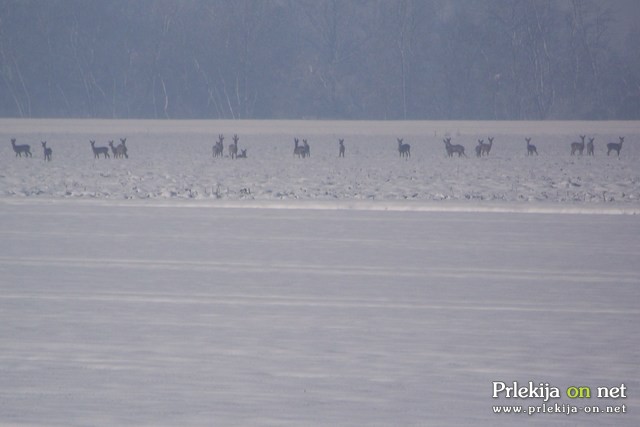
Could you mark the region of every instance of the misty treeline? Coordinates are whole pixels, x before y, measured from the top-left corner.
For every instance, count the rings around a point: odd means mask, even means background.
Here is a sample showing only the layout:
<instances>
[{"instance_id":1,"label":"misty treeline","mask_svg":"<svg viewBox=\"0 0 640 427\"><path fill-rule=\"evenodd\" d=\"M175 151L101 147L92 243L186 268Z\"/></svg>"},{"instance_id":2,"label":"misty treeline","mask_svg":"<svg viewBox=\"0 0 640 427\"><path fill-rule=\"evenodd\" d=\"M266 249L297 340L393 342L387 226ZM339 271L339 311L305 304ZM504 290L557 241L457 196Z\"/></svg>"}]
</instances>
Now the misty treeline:
<instances>
[{"instance_id":1,"label":"misty treeline","mask_svg":"<svg viewBox=\"0 0 640 427\"><path fill-rule=\"evenodd\" d=\"M125 0L0 0L0 116L11 117L185 118L265 119L276 118L402 119L640 119L640 30L630 30L621 42L612 37L620 24L605 2L588 0Z\"/></svg>"}]
</instances>

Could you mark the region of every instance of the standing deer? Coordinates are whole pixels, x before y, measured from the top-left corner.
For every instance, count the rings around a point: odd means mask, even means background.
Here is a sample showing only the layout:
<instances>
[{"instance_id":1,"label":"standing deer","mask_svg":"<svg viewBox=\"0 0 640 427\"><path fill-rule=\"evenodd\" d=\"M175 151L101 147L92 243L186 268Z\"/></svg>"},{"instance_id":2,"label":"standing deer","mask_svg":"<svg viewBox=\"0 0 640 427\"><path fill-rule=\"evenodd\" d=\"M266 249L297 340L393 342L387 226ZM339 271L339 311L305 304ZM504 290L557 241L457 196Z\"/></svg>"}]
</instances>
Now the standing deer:
<instances>
[{"instance_id":1,"label":"standing deer","mask_svg":"<svg viewBox=\"0 0 640 427\"><path fill-rule=\"evenodd\" d=\"M217 141L213 147L213 157L222 157L223 155L223 145L224 135L220 134L219 135L219 140Z\"/></svg>"},{"instance_id":2,"label":"standing deer","mask_svg":"<svg viewBox=\"0 0 640 427\"><path fill-rule=\"evenodd\" d=\"M298 138L294 138L294 148L293 155L298 157L299 159L300 157L304 158L306 153L304 147L299 145L299 140Z\"/></svg>"},{"instance_id":3,"label":"standing deer","mask_svg":"<svg viewBox=\"0 0 640 427\"><path fill-rule=\"evenodd\" d=\"M123 156L128 159L127 149L126 144L126 139L128 138L120 138L121 144L118 145L117 149L119 150L120 156L121 157Z\"/></svg>"},{"instance_id":4,"label":"standing deer","mask_svg":"<svg viewBox=\"0 0 640 427\"><path fill-rule=\"evenodd\" d=\"M304 153L303 157L310 157L310 146L305 138L304 140L303 138L303 143Z\"/></svg>"},{"instance_id":5,"label":"standing deer","mask_svg":"<svg viewBox=\"0 0 640 427\"><path fill-rule=\"evenodd\" d=\"M410 157L410 144L406 143L407 144L403 143L403 139L401 138L397 138L399 155L401 157Z\"/></svg>"},{"instance_id":6,"label":"standing deer","mask_svg":"<svg viewBox=\"0 0 640 427\"><path fill-rule=\"evenodd\" d=\"M111 148L113 155L114 158L120 158L124 157L128 158L126 146L122 143L117 146L114 146L114 142L111 139L108 143L110 148Z\"/></svg>"},{"instance_id":7,"label":"standing deer","mask_svg":"<svg viewBox=\"0 0 640 427\"><path fill-rule=\"evenodd\" d=\"M240 139L237 135L233 135L233 141L229 146L229 157L233 158L234 159L239 156L238 155L238 142Z\"/></svg>"},{"instance_id":8,"label":"standing deer","mask_svg":"<svg viewBox=\"0 0 640 427\"><path fill-rule=\"evenodd\" d=\"M589 142L587 144L587 155L590 156L594 156L594 138L589 138Z\"/></svg>"},{"instance_id":9,"label":"standing deer","mask_svg":"<svg viewBox=\"0 0 640 427\"><path fill-rule=\"evenodd\" d=\"M32 158L32 154L30 150L30 146L26 144L22 145L15 145L16 139L12 137L11 142L14 151L16 155L16 157L22 157L23 152L24 153L26 158L27 156Z\"/></svg>"},{"instance_id":10,"label":"standing deer","mask_svg":"<svg viewBox=\"0 0 640 427\"><path fill-rule=\"evenodd\" d=\"M95 147L95 140L90 140L91 147L94 154L94 158L99 158L99 157L101 153L103 155L105 159L110 156L109 155L109 148L104 146ZM112 146L112 141L110 141L110 142Z\"/></svg>"},{"instance_id":11,"label":"standing deer","mask_svg":"<svg viewBox=\"0 0 640 427\"><path fill-rule=\"evenodd\" d=\"M584 135L579 135L580 139L581 137L581 142L572 142L571 145L571 155L573 156L576 152L577 151L581 155L582 155L584 150L585 144L585 140L586 136Z\"/></svg>"},{"instance_id":12,"label":"standing deer","mask_svg":"<svg viewBox=\"0 0 640 427\"><path fill-rule=\"evenodd\" d=\"M463 154L466 158L465 150L464 146L457 144L451 144L451 138L446 138L442 140L445 144L445 146L448 157L452 157L455 152L460 158Z\"/></svg>"},{"instance_id":13,"label":"standing deer","mask_svg":"<svg viewBox=\"0 0 640 427\"><path fill-rule=\"evenodd\" d=\"M483 148L483 140L479 139L478 140L478 144L475 148L476 155L477 157L481 157Z\"/></svg>"},{"instance_id":14,"label":"standing deer","mask_svg":"<svg viewBox=\"0 0 640 427\"><path fill-rule=\"evenodd\" d=\"M237 134L234 134L233 138L232 138L234 142L230 144L228 148L229 154L229 156L233 159L237 158L238 148L238 144L239 138Z\"/></svg>"},{"instance_id":15,"label":"standing deer","mask_svg":"<svg viewBox=\"0 0 640 427\"><path fill-rule=\"evenodd\" d=\"M608 143L607 146L608 152L607 150L607 155L609 155L611 151L616 151L618 156L619 157L622 146L624 141L624 137L619 137L619 143Z\"/></svg>"},{"instance_id":16,"label":"standing deer","mask_svg":"<svg viewBox=\"0 0 640 427\"><path fill-rule=\"evenodd\" d=\"M492 137L488 137L489 144L481 144L481 155L485 155L488 156L491 150L494 138Z\"/></svg>"},{"instance_id":17,"label":"standing deer","mask_svg":"<svg viewBox=\"0 0 640 427\"><path fill-rule=\"evenodd\" d=\"M531 138L525 138L525 139L527 146L527 155L529 156L534 154L538 155L538 153L535 145L530 144Z\"/></svg>"},{"instance_id":18,"label":"standing deer","mask_svg":"<svg viewBox=\"0 0 640 427\"><path fill-rule=\"evenodd\" d=\"M109 140L108 143L109 147L110 147L114 158L117 158L118 156L117 148L114 146L114 142L113 140Z\"/></svg>"},{"instance_id":19,"label":"standing deer","mask_svg":"<svg viewBox=\"0 0 640 427\"><path fill-rule=\"evenodd\" d=\"M345 157L345 152L344 139L339 139L339 157Z\"/></svg>"},{"instance_id":20,"label":"standing deer","mask_svg":"<svg viewBox=\"0 0 640 427\"><path fill-rule=\"evenodd\" d=\"M52 149L47 147L46 146L47 142L45 141L41 141L44 153L44 160L47 161L51 161L52 153Z\"/></svg>"}]
</instances>

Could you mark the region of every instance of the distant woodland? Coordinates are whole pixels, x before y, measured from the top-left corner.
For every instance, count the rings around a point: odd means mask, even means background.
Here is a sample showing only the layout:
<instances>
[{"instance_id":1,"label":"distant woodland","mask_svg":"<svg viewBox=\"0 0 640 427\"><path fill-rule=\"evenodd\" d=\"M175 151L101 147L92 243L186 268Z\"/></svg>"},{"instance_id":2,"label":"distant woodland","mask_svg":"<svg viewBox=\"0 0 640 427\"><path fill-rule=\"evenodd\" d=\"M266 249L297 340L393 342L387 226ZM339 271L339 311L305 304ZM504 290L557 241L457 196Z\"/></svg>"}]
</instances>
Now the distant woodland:
<instances>
[{"instance_id":1,"label":"distant woodland","mask_svg":"<svg viewBox=\"0 0 640 427\"><path fill-rule=\"evenodd\" d=\"M640 25L624 27L638 8L613 8L615 2L589 0L107 0L0 0L0 117L89 117L94 118L295 119L299 118L401 120L473 119L477 120L546 119L640 119Z\"/></svg>"}]
</instances>

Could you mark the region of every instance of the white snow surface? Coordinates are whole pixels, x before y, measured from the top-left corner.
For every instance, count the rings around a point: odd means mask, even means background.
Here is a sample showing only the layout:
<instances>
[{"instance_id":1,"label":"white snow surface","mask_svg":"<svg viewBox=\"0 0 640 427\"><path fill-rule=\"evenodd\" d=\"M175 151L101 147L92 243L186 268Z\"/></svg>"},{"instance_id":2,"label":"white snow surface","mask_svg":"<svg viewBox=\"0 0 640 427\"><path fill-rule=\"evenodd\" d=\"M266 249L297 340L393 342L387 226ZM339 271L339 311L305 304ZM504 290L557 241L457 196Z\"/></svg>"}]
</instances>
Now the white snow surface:
<instances>
[{"instance_id":1,"label":"white snow surface","mask_svg":"<svg viewBox=\"0 0 640 427\"><path fill-rule=\"evenodd\" d=\"M97 425L373 425L492 426L639 425L640 215L638 122L269 122L36 120L0 120L0 237L0 425L76 426ZM591 399L550 399L546 404L627 408L625 414L494 414L494 405L543 406L543 399L492 399L492 381L545 384L564 391L570 386L589 386L594 394ZM130 159L94 159L88 140L103 144L126 136ZM212 158L211 148L219 133L225 133L225 150L234 132L240 136L239 147L248 149L249 159ZM596 136L596 157L570 157L568 144L582 134ZM470 158L445 158L442 136L465 145ZM312 158L298 159L293 156L293 136L310 140ZM475 139L496 136L490 157L475 159ZM595 388L621 386L627 387L627 398L597 399ZM8 139L31 145L34 158L15 158ZM605 141L617 141L617 135L626 136L620 158L605 155ZM409 160L398 158L396 136L413 145ZM541 156L526 158L524 137L530 135ZM44 163L40 140L53 149L53 161ZM337 138L344 138L348 156L338 160Z\"/></svg>"},{"instance_id":2,"label":"white snow surface","mask_svg":"<svg viewBox=\"0 0 640 427\"><path fill-rule=\"evenodd\" d=\"M272 202L292 200L345 202L354 201L415 202L469 201L499 203L527 202L598 207L624 207L635 210L640 206L640 173L639 122L450 122L208 121L0 120L0 163L0 197L78 198L97 199L200 199L224 201L251 200ZM96 146L107 146L108 139L118 144L122 137L127 137L129 160L95 159L88 140L96 140ZM596 156L570 156L570 142L578 140L579 133L595 138ZM466 147L467 159L447 158L442 140L446 136ZM293 157L293 137L306 138L311 146L311 158L301 159ZM229 158L227 149L234 133L239 135L239 149L247 149L248 158L234 161ZM486 141L488 136L496 137L490 156L479 159L474 156L477 138ZM16 159L9 142L9 138L17 138L17 144L31 144L33 159ZM225 158L212 159L212 147L219 133L225 135ZM618 142L618 136L626 137L620 157L606 155L606 142ZM411 159L399 158L396 137L411 145ZM531 137L541 155L526 157L525 136ZM53 150L53 162L44 163L41 143L44 139ZM347 152L345 159L338 159L338 138L344 138Z\"/></svg>"}]
</instances>

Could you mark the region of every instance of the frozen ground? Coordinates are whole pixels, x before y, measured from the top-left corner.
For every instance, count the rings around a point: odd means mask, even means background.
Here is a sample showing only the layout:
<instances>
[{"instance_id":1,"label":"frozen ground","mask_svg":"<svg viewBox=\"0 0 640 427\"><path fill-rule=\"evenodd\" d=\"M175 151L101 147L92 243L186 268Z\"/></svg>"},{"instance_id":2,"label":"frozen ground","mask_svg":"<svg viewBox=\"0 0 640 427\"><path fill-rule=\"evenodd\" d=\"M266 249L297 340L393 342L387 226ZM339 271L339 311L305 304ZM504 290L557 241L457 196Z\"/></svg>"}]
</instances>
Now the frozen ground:
<instances>
[{"instance_id":1,"label":"frozen ground","mask_svg":"<svg viewBox=\"0 0 640 427\"><path fill-rule=\"evenodd\" d=\"M559 203L568 204L640 206L640 124L636 122L349 122L210 122L0 120L0 197L144 199L201 199L277 201L290 200L356 201L361 200L392 201L458 201ZM93 138L99 146L126 136L130 157L127 161L94 160L89 141ZM248 149L248 158L236 161L226 158L212 159L212 147L219 133L225 134L225 155L234 132L240 136L239 149ZM596 157L570 157L570 143L578 139L578 133L596 138ZM469 159L446 158L442 138L446 135L465 146ZM313 156L303 160L293 158L293 137L308 138ZM30 143L35 157L31 159L16 159L9 141L14 136L19 144ZM496 136L490 157L476 159L474 148L480 138L486 141L489 135ZM606 155L606 142L617 142L619 135L626 136L620 159ZM411 144L411 159L407 161L398 158L396 136ZM541 156L530 158L526 156L525 136L531 137ZM53 162L44 164L40 140L46 140L53 151ZM338 138L345 138L346 158L338 159Z\"/></svg>"},{"instance_id":2,"label":"frozen ground","mask_svg":"<svg viewBox=\"0 0 640 427\"><path fill-rule=\"evenodd\" d=\"M245 123L235 131L236 123L41 121L3 121L0 162L0 425L516 425L638 425L640 287L637 123L547 123L502 124L478 123ZM627 399L551 399L548 404L626 407L626 414L581 414L494 415L494 405L542 406L542 399L491 399L492 380L527 384L529 380L566 390L568 386L612 387L626 384ZM627 137L620 159L607 157L600 142L594 159L569 157L568 144L578 132L614 137L617 129ZM446 159L440 137L418 135L449 133L471 151L477 128L486 136L489 127L500 127L490 158ZM241 135L240 146L249 148L249 160L211 159L211 143L220 132ZM101 142L127 135L130 160L94 160L87 139ZM312 159L292 159L292 135L310 138ZM34 146L34 159L14 159L8 137ZM395 135L403 129L413 155L408 162L397 158ZM529 159L523 155L525 134L532 135L541 156ZM48 139L55 160L44 164L38 140ZM337 136L346 138L347 159L337 160Z\"/></svg>"},{"instance_id":3,"label":"frozen ground","mask_svg":"<svg viewBox=\"0 0 640 427\"><path fill-rule=\"evenodd\" d=\"M392 212L362 210L224 209L184 204L65 202L6 200L0 203L0 274L2 285L0 296L0 423L44 425L497 425L638 425L640 284L638 215L571 215L499 213ZM629 398L616 400L590 399L589 405L627 405L629 413L614 415L493 415L494 404L538 405L541 400L492 400L491 381L545 382L563 389L571 385L627 386Z\"/></svg>"}]
</instances>

